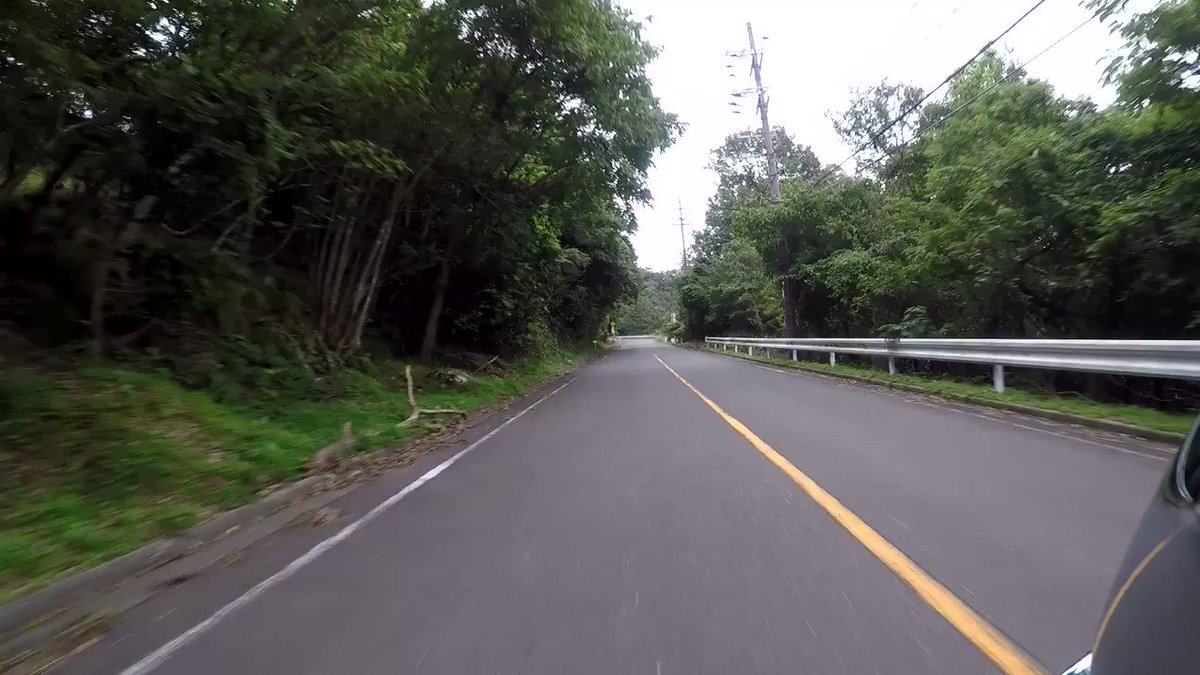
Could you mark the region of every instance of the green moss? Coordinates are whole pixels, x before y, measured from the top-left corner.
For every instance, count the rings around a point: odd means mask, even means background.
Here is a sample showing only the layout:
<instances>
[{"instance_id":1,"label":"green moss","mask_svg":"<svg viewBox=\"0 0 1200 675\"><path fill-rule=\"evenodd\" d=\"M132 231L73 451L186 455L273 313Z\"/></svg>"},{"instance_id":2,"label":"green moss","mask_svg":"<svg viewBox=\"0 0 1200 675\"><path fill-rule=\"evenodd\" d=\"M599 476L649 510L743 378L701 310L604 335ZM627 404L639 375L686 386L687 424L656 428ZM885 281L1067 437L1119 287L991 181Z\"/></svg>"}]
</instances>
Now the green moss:
<instances>
[{"instance_id":1,"label":"green moss","mask_svg":"<svg viewBox=\"0 0 1200 675\"><path fill-rule=\"evenodd\" d=\"M228 379L211 378L206 386L186 390L167 373L130 366L102 365L52 371L30 367L9 369L0 376L0 603L27 593L66 575L131 551L151 540L185 529L220 511L250 502L266 487L301 476L312 453L339 437L343 423L350 422L363 450L399 445L422 430L396 426L408 415L402 362L384 359L325 379L288 373L257 373L255 386ZM542 358L512 364L506 376L480 376L461 386L444 385L424 376L418 380L420 405L473 410L518 395L536 382L559 373L581 360L578 353L555 351Z\"/></svg>"},{"instance_id":2,"label":"green moss","mask_svg":"<svg viewBox=\"0 0 1200 675\"><path fill-rule=\"evenodd\" d=\"M740 358L837 376L850 377L884 385L902 384L936 395L980 401L994 401L1071 414L1091 419L1113 421L1142 428L1182 435L1188 433L1195 418L1193 414L1170 413L1138 406L1102 403L1084 399L1029 392L1010 387L1002 394L996 392L989 386L908 374L889 375L878 369L846 364L830 365L814 362L796 362L785 359L769 358L739 354Z\"/></svg>"}]
</instances>

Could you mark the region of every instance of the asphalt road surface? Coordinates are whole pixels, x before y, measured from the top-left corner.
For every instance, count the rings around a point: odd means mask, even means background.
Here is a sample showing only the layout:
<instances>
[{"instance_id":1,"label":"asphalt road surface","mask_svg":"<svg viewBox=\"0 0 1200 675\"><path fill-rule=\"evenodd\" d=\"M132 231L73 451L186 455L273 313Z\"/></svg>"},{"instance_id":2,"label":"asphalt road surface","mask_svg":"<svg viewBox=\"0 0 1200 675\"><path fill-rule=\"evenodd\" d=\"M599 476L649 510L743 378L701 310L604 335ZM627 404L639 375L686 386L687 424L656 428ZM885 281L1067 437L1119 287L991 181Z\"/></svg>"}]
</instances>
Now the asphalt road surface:
<instances>
[{"instance_id":1,"label":"asphalt road surface","mask_svg":"<svg viewBox=\"0 0 1200 675\"><path fill-rule=\"evenodd\" d=\"M835 673L888 675L998 672L996 654L985 654L988 635L1013 647L1036 669L1062 670L1088 648L1122 552L1165 465L1164 448L812 375L779 372L731 358L637 340L579 371L575 380L461 455L443 452L358 489L341 501L342 518L321 528L292 528L266 540L227 568L160 593L131 613L107 637L63 664L64 673L233 673L632 674ZM906 559L915 570L906 581L897 569Z\"/></svg>"}]
</instances>

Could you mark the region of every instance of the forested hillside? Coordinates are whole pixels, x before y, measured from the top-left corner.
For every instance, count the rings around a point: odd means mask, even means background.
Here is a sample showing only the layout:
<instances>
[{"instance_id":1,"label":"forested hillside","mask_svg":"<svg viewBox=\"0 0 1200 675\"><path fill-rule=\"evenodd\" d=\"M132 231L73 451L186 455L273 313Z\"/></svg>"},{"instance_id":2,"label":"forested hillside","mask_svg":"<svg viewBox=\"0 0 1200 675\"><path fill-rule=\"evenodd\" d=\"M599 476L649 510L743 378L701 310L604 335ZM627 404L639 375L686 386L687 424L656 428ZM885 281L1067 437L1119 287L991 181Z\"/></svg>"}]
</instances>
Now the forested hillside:
<instances>
[{"instance_id":1,"label":"forested hillside","mask_svg":"<svg viewBox=\"0 0 1200 675\"><path fill-rule=\"evenodd\" d=\"M11 0L0 11L0 247L0 598L250 499L262 488L303 472L309 456L351 422L361 447L377 447L407 439L404 365L393 358L455 368L444 378L432 367L416 369L418 393L443 404L475 407L510 395L572 360L559 350L602 338L614 308L638 283L629 237L653 155L670 144L680 125L658 105L644 69L656 53L625 10L595 0L320 0L254 2Z\"/></svg>"},{"instance_id":2,"label":"forested hillside","mask_svg":"<svg viewBox=\"0 0 1200 675\"><path fill-rule=\"evenodd\" d=\"M858 93L833 122L849 147L863 149L856 174L819 162L813 153L781 128L775 130L783 181L781 202L767 200L762 144L756 130L734 135L713 156L720 183L692 252L696 263L683 280L681 295L688 335L889 336L1102 337L1182 338L1200 336L1200 169L1195 164L1200 132L1196 26L1200 24L1200 1L1175 0L1118 27L1128 46L1109 71L1120 95L1111 107L1065 98L1000 54L989 53L955 79L944 96L935 96L885 133L879 131L923 97L919 88L886 82ZM1106 19L1122 4L1097 1L1092 7Z\"/></svg>"}]
</instances>

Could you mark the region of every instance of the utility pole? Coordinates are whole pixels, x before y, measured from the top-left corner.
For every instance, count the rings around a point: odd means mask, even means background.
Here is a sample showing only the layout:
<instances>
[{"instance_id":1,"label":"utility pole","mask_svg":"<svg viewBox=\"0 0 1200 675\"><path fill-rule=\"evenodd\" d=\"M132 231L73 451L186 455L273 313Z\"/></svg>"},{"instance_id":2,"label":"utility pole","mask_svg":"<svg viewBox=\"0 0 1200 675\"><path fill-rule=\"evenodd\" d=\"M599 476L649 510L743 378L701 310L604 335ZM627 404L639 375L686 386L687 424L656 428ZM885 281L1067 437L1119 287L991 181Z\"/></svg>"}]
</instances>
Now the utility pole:
<instances>
[{"instance_id":1,"label":"utility pole","mask_svg":"<svg viewBox=\"0 0 1200 675\"><path fill-rule=\"evenodd\" d=\"M757 95L757 108L761 118L762 132L768 166L768 184L771 201L780 201L778 166L774 151L773 135L768 116L768 104L766 94L762 82L761 69L762 61L760 53L757 51L751 23L746 24L750 48L751 64Z\"/></svg>"},{"instance_id":2,"label":"utility pole","mask_svg":"<svg viewBox=\"0 0 1200 675\"><path fill-rule=\"evenodd\" d=\"M688 266L688 262L686 246L685 226L682 203L681 198L678 202L679 208L679 223L681 239L681 246L682 264L681 271L686 273Z\"/></svg>"},{"instance_id":3,"label":"utility pole","mask_svg":"<svg viewBox=\"0 0 1200 675\"><path fill-rule=\"evenodd\" d=\"M748 21L746 25L749 40L752 72L754 77L757 94L757 108L761 119L763 140L768 168L768 184L770 199L774 202L780 201L779 177L778 165L774 150L773 134L768 115L768 103L761 75L762 60L761 55L757 50L751 25ZM796 337L798 322L797 304L794 287L784 275L781 281L781 296L784 319L784 331L786 337ZM791 257L789 247L785 238L781 236L777 244L777 260L780 274L785 275L791 264Z\"/></svg>"}]
</instances>

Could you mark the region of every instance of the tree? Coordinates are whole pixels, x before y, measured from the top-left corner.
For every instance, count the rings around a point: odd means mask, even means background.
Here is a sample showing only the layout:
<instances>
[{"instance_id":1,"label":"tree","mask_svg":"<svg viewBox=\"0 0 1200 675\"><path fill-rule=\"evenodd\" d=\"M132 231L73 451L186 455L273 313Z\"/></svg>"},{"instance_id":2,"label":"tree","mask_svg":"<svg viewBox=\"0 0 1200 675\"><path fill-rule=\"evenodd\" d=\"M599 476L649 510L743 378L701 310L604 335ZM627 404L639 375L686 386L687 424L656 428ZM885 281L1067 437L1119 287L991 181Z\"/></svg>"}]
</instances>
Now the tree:
<instances>
[{"instance_id":1,"label":"tree","mask_svg":"<svg viewBox=\"0 0 1200 675\"><path fill-rule=\"evenodd\" d=\"M16 322L54 343L78 341L83 326L97 357L139 342L192 340L196 335L264 333L331 366L353 357L370 337L380 338L395 351L430 358L441 344L494 351L546 348L556 340L592 339L617 302L634 287L632 206L647 197L644 180L653 155L671 142L680 126L657 102L644 69L655 53L628 12L604 1L540 0L515 4L491 0L217 3L124 1L112 3L17 0L0 21L0 45L9 57L0 63L0 206L9 217L0 242L0 320Z\"/></svg>"},{"instance_id":2,"label":"tree","mask_svg":"<svg viewBox=\"0 0 1200 675\"><path fill-rule=\"evenodd\" d=\"M826 259L840 252L856 249L861 243L863 225L871 221L871 214L877 207L878 188L873 182L865 180L839 179L816 186L799 182L786 185L780 203L757 201L735 212L734 233L753 245L769 269L779 264L797 299L795 311L795 332L802 335L820 336L829 334L830 295L827 285L829 266ZM781 248L789 253L783 261L775 258Z\"/></svg>"},{"instance_id":3,"label":"tree","mask_svg":"<svg viewBox=\"0 0 1200 675\"><path fill-rule=\"evenodd\" d=\"M994 53L983 56L952 83L947 94L913 113L913 120L883 134L871 131L919 96L915 89L887 84L859 93L837 126L850 142L869 147L878 182L835 177L812 189L799 180L785 186L782 202L775 205L753 194L733 197L731 234L755 246L764 267L795 284L797 330L810 335L862 334L901 324L918 313L929 331L948 335L1019 336L1184 336L1195 330L1200 299L1193 271L1200 251L1193 195L1196 179L1189 158L1200 122L1186 67L1191 34L1170 28L1188 25L1185 3L1176 3L1135 18L1123 29L1133 45L1115 75L1127 92L1114 108L1099 111L1092 102L1066 99ZM1165 61L1157 75L1149 72L1157 61Z\"/></svg>"},{"instance_id":4,"label":"tree","mask_svg":"<svg viewBox=\"0 0 1200 675\"><path fill-rule=\"evenodd\" d=\"M714 252L732 237L732 218L735 207L746 199L767 198L768 192L765 148L760 131L749 130L728 136L723 145L714 151L709 168L718 173L718 191L710 200L706 216L706 227L696 235L695 257L699 259ZM783 127L773 129L781 185L794 181L813 180L822 167L810 147L796 145ZM776 257L783 299L784 324L788 335L795 333L796 298L787 276L789 254L785 241L780 240L777 246Z\"/></svg>"},{"instance_id":5,"label":"tree","mask_svg":"<svg viewBox=\"0 0 1200 675\"><path fill-rule=\"evenodd\" d=\"M717 256L698 261L684 280L681 290L681 303L689 334L695 338L707 335L769 335L778 332L782 325L782 312L777 285L763 268L758 253L749 242L735 237L729 241Z\"/></svg>"},{"instance_id":6,"label":"tree","mask_svg":"<svg viewBox=\"0 0 1200 675\"><path fill-rule=\"evenodd\" d=\"M642 269L638 273L639 281L636 296L626 300L617 307L614 316L617 332L625 335L654 334L667 330L673 321L678 308L678 273L673 271L661 272Z\"/></svg>"},{"instance_id":7,"label":"tree","mask_svg":"<svg viewBox=\"0 0 1200 675\"><path fill-rule=\"evenodd\" d=\"M1176 0L1131 17L1116 27L1128 43L1107 76L1120 87L1117 103L1101 110L1092 101L1067 99L996 52L985 54L952 81L944 94L931 98L886 131L882 129L923 98L918 88L888 82L857 92L834 126L849 145L863 148L857 178L833 171L821 182L795 177L784 183L781 201L772 204L756 186L762 171L747 144L727 143L717 156L745 154L745 162L714 162L720 182L706 230L697 241L697 268L685 277L682 295L690 337L754 330L770 323L747 324L766 300L752 293L722 293L732 282L716 282L717 263L751 279L746 254L753 251L759 273L784 281L782 334L822 336L1132 337L1179 338L1200 336L1200 173L1193 156L1200 145L1200 0ZM1060 376L1053 384L1128 398L1166 395L1134 383L1115 386L1106 379ZM1124 0L1096 0L1089 4L1105 19L1125 9Z\"/></svg>"},{"instance_id":8,"label":"tree","mask_svg":"<svg viewBox=\"0 0 1200 675\"><path fill-rule=\"evenodd\" d=\"M924 91L920 88L904 84L892 85L886 79L873 87L855 90L850 104L843 112L831 116L835 130L847 145L860 152L857 159L860 166L871 167L881 163L914 138L915 133L922 127L922 111L917 107L924 96Z\"/></svg>"},{"instance_id":9,"label":"tree","mask_svg":"<svg viewBox=\"0 0 1200 675\"><path fill-rule=\"evenodd\" d=\"M714 252L730 238L731 213L740 201L755 196L766 198L768 194L768 175L764 141L760 131L751 129L728 136L720 147L714 150L708 168L717 173L718 181L717 192L709 201L705 219L706 228L697 233L694 248L696 257ZM809 146L798 146L782 126L772 129L780 182L813 178L821 168L819 161Z\"/></svg>"}]
</instances>

